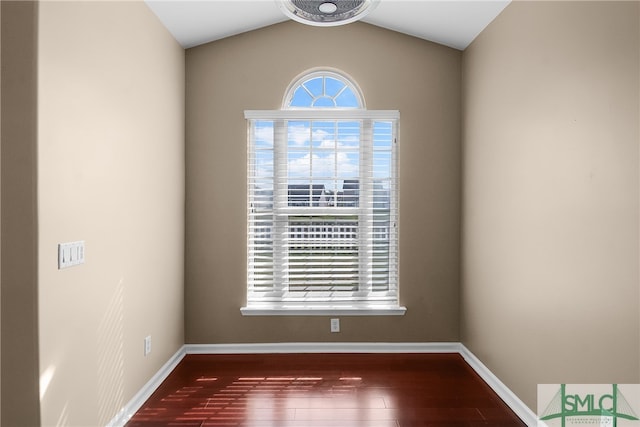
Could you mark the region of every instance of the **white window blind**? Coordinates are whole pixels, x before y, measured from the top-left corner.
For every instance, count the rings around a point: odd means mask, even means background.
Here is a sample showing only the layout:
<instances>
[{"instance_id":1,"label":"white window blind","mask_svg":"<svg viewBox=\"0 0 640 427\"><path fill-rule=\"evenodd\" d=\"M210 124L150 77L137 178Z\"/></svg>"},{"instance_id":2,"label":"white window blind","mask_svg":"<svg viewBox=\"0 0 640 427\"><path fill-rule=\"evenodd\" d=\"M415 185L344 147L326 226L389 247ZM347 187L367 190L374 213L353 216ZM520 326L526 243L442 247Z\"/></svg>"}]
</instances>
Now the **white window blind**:
<instances>
[{"instance_id":1,"label":"white window blind","mask_svg":"<svg viewBox=\"0 0 640 427\"><path fill-rule=\"evenodd\" d=\"M397 139L399 112L325 108L321 109L256 111L245 111L248 122L248 269L247 309L341 308L386 308L398 306L398 200Z\"/></svg>"}]
</instances>

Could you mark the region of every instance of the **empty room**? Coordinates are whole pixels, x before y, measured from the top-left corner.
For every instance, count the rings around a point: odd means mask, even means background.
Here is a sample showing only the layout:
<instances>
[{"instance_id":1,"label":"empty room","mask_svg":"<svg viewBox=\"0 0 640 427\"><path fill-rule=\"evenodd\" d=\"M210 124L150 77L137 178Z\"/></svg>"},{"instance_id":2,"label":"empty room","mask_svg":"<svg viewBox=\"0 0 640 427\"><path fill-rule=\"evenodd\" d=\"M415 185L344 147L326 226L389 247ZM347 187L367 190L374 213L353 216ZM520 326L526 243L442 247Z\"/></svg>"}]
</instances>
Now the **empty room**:
<instances>
[{"instance_id":1,"label":"empty room","mask_svg":"<svg viewBox=\"0 0 640 427\"><path fill-rule=\"evenodd\" d=\"M609 385L626 397L627 408L599 406L622 424L640 417L640 394L633 394L640 377L640 1L432 1L428 0L328 1L246 0L0 1L1 78L0 418L2 426L234 425L239 426L500 426L571 422L567 401L556 415L539 394L546 384L578 397L574 384ZM235 411L215 409L222 392L233 393ZM170 404L191 398L184 411ZM385 384L393 373L406 382Z\"/></svg>"}]
</instances>

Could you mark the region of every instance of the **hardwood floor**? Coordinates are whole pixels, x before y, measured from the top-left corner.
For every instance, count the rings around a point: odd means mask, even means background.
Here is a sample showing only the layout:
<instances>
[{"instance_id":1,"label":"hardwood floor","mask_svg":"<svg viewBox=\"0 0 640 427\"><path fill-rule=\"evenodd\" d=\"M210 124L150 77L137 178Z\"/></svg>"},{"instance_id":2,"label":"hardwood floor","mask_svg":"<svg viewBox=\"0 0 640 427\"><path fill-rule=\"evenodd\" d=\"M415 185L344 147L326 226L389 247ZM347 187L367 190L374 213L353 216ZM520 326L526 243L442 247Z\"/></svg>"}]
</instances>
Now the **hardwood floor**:
<instances>
[{"instance_id":1,"label":"hardwood floor","mask_svg":"<svg viewBox=\"0 0 640 427\"><path fill-rule=\"evenodd\" d=\"M439 426L464 427L481 426L512 427L525 425L457 354L255 354L251 355L187 355L158 389L128 423L127 427L174 426L318 427L407 427Z\"/></svg>"}]
</instances>

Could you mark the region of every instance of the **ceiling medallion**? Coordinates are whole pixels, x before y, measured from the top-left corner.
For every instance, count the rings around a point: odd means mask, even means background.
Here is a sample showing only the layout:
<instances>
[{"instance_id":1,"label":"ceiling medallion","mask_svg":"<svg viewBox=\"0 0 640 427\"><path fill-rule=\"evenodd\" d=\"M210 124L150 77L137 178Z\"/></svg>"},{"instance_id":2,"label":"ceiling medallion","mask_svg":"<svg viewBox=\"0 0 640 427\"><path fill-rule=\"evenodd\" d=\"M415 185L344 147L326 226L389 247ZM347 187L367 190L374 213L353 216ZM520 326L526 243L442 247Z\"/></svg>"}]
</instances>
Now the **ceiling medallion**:
<instances>
[{"instance_id":1,"label":"ceiling medallion","mask_svg":"<svg viewBox=\"0 0 640 427\"><path fill-rule=\"evenodd\" d=\"M333 26L347 24L359 20L372 10L378 4L379 0L277 0L280 7L288 17L301 23L318 26Z\"/></svg>"}]
</instances>

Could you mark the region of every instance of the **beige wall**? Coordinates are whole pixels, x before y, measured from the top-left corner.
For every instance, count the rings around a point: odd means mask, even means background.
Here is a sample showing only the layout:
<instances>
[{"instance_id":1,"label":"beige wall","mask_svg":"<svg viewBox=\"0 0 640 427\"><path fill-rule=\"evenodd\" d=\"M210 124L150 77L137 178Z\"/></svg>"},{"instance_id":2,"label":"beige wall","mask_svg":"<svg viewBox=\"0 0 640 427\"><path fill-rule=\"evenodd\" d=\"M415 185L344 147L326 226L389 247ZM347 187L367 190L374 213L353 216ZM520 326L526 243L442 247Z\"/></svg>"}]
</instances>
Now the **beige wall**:
<instances>
[{"instance_id":1,"label":"beige wall","mask_svg":"<svg viewBox=\"0 0 640 427\"><path fill-rule=\"evenodd\" d=\"M0 242L1 240L1 174L1 141L0 144ZM1 134L1 126L2 110L1 103L2 98L1 91L1 83L0 86L0 136ZM1 12L2 8L0 5L0 52L2 51L1 46L1 41L2 25ZM1 282L0 280L0 332L1 330L1 305L2 298L1 297L2 293ZM2 403L1 384L0 386L0 424L2 419L1 412ZM2 356L1 337L0 339L0 373L2 372L1 363ZM0 243L0 279L1 277L1 245ZM0 69L2 69L2 63L1 52L0 55ZM0 141L2 140L0 137Z\"/></svg>"},{"instance_id":2,"label":"beige wall","mask_svg":"<svg viewBox=\"0 0 640 427\"><path fill-rule=\"evenodd\" d=\"M640 321L638 258L639 188L639 35L638 2L513 2L463 54L464 108L464 188L462 317L462 342L535 411L537 383L639 383Z\"/></svg>"},{"instance_id":3,"label":"beige wall","mask_svg":"<svg viewBox=\"0 0 640 427\"><path fill-rule=\"evenodd\" d=\"M184 104L184 52L143 2L41 2L39 23L38 86L39 327L42 425L105 425L183 344ZM57 270L57 243L84 239L86 246L86 264L68 269ZM143 356L143 338L152 335L152 354Z\"/></svg>"},{"instance_id":4,"label":"beige wall","mask_svg":"<svg viewBox=\"0 0 640 427\"><path fill-rule=\"evenodd\" d=\"M0 137L0 243L1 241L1 174L1 142L2 138ZM2 31L2 18L1 20L2 12L1 14L2 7L0 6L0 52L3 50L1 49ZM0 83L0 135L1 135L2 102L1 87ZM1 330L1 317L2 319L1 311L2 302L1 294L2 296L1 280L0 282L0 332ZM2 388L0 384L0 424L2 419L1 411L2 405L2 395L1 390ZM0 373L2 372L1 363L2 356L1 337L0 339ZM0 246L0 279L1 277L1 263L2 265L1 256L1 243ZM2 69L2 57L1 52L0 55L0 69Z\"/></svg>"},{"instance_id":5,"label":"beige wall","mask_svg":"<svg viewBox=\"0 0 640 427\"><path fill-rule=\"evenodd\" d=\"M1 366L2 413L1 426L39 426L38 378L37 245L36 175L36 158L37 84L36 77L38 8L36 3L21 1L14 2L2 1L2 36L1 55L2 59L1 152L1 212L2 256L1 287L2 343Z\"/></svg>"},{"instance_id":6,"label":"beige wall","mask_svg":"<svg viewBox=\"0 0 640 427\"><path fill-rule=\"evenodd\" d=\"M333 341L421 341L458 341L460 186L460 52L424 41L361 23L342 27L320 28L287 22L187 50L187 142L186 281L185 301L186 341L192 343ZM240 309L246 302L246 124L243 115L244 109L277 109L290 82L303 71L318 66L335 67L352 76L360 86L370 109L400 109L401 240L400 267L401 303L409 309L404 317L344 317L339 334L330 334L328 317L241 317Z\"/></svg>"}]
</instances>

